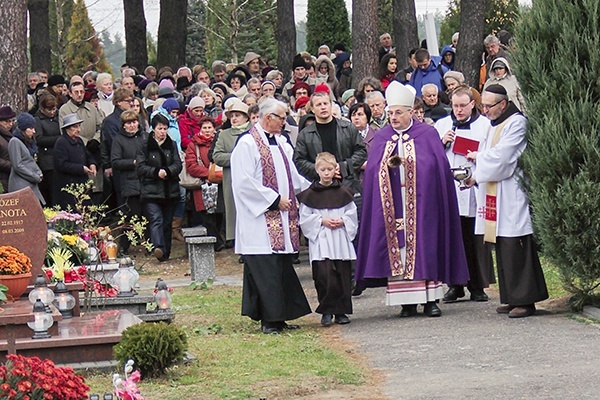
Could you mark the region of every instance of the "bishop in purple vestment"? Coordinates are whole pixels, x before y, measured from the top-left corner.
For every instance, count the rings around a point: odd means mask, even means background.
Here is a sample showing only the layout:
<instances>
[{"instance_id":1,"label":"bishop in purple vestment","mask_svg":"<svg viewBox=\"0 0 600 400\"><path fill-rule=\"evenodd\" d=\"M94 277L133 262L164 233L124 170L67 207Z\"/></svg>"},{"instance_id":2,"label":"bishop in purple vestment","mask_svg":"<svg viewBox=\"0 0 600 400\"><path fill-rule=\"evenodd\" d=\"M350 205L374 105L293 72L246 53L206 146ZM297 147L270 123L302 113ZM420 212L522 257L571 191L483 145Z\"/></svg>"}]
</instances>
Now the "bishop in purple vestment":
<instances>
[{"instance_id":1,"label":"bishop in purple vestment","mask_svg":"<svg viewBox=\"0 0 600 400\"><path fill-rule=\"evenodd\" d=\"M390 125L377 132L370 148L363 184L363 219L360 224L358 250L355 276L358 286L387 286L387 305L403 304L402 317L415 316L418 304L425 304L425 314L434 317L442 314L435 301L443 296L442 283L453 284L465 284L469 277L461 233L461 227L453 179L444 149L434 127L412 120L412 105L414 101L414 89L393 81L385 92L389 108Z\"/></svg>"}]
</instances>

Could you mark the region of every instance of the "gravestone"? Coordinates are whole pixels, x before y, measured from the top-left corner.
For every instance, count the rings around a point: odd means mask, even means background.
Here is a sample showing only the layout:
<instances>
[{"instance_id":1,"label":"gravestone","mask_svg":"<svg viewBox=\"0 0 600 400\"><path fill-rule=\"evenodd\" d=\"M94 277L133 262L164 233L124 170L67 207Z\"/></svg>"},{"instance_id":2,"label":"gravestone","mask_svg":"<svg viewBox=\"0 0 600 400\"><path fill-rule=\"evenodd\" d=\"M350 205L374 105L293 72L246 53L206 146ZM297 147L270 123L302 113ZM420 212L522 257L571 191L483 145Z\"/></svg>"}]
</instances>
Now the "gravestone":
<instances>
[{"instance_id":1,"label":"gravestone","mask_svg":"<svg viewBox=\"0 0 600 400\"><path fill-rule=\"evenodd\" d=\"M47 247L47 225L40 202L30 188L26 188L17 191L5 194L0 194L0 245L9 246L13 246L21 252L29 256L32 262L31 278L30 283L33 284L37 275L42 273L42 269Z\"/></svg>"}]
</instances>

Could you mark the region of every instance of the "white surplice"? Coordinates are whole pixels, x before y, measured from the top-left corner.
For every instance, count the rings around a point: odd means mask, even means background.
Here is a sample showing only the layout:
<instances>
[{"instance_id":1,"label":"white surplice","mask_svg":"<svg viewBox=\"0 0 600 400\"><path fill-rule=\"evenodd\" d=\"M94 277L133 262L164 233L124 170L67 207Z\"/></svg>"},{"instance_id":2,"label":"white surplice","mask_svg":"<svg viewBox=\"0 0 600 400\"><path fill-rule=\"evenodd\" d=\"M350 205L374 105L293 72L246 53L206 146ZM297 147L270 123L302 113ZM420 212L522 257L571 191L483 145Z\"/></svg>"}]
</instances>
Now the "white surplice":
<instances>
[{"instance_id":1,"label":"white surplice","mask_svg":"<svg viewBox=\"0 0 600 400\"><path fill-rule=\"evenodd\" d=\"M522 173L517 161L527 146L526 131L526 118L520 114L514 114L507 119L507 123L503 128L498 143L493 148L491 144L496 127L491 126L484 142L480 144L480 148L476 160L476 170L473 177L478 182L477 199L478 209L476 217L475 234L484 234L485 226L486 182L497 182L497 194L496 198L497 220L496 237L519 237L533 233L527 196L519 183Z\"/></svg>"},{"instance_id":2,"label":"white surplice","mask_svg":"<svg viewBox=\"0 0 600 400\"><path fill-rule=\"evenodd\" d=\"M475 217L477 212L476 189L473 187L468 189L460 190L460 183L456 180L455 183L460 217ZM475 121L471 123L468 129L455 128L455 133L456 137L462 137L473 140L478 141L481 149L481 145L487 134L490 124L490 120L481 114ZM454 168L472 164L464 155L453 153L454 141L446 150L446 154L448 158L451 168ZM453 121L450 115L437 121L435 126L441 140L447 131L452 130ZM474 171L477 166L473 166Z\"/></svg>"},{"instance_id":3,"label":"white surplice","mask_svg":"<svg viewBox=\"0 0 600 400\"><path fill-rule=\"evenodd\" d=\"M237 214L236 219L235 253L251 255L294 252L290 237L288 215L288 211L280 211L285 243L285 249L281 251L274 251L271 246L266 222L265 213L276 200L279 194L284 198L289 198L307 188L311 184L299 174L292 159L293 149L282 136L275 135L276 141L283 149L288 161L293 186L295 193L289 193L289 186L287 173L281 153L277 146L270 146L262 128L258 122L256 126L265 144L269 146L275 167L279 193L263 185L262 165L259 151L252 134L245 134L240 137L231 155L231 167L232 187Z\"/></svg>"},{"instance_id":4,"label":"white surplice","mask_svg":"<svg viewBox=\"0 0 600 400\"><path fill-rule=\"evenodd\" d=\"M300 205L300 226L305 237L310 241L309 246L309 255L310 261L318 261L326 259L335 260L356 260L356 253L352 241L356 235L358 228L357 208L354 202L351 202L344 207L333 209L315 209L303 204ZM322 221L323 217L337 219L341 218L344 222L344 226L337 229L329 229L322 225Z\"/></svg>"}]
</instances>

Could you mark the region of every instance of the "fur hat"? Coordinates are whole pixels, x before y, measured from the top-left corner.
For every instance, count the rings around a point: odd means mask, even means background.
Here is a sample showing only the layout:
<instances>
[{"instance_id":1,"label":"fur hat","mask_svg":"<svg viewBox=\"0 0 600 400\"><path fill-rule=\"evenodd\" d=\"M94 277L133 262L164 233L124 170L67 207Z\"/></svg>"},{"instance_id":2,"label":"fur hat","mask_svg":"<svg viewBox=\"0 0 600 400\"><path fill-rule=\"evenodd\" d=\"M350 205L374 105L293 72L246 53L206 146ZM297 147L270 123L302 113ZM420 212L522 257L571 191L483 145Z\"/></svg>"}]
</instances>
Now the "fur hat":
<instances>
[{"instance_id":1,"label":"fur hat","mask_svg":"<svg viewBox=\"0 0 600 400\"><path fill-rule=\"evenodd\" d=\"M293 64L293 69L295 69L298 67L304 67L305 69L307 68L306 63L304 59L301 55L302 54L298 54L294 57Z\"/></svg>"},{"instance_id":2,"label":"fur hat","mask_svg":"<svg viewBox=\"0 0 600 400\"><path fill-rule=\"evenodd\" d=\"M13 118L17 115L16 114L12 109L10 106L2 106L4 107L0 107L0 121L3 121L8 120Z\"/></svg>"},{"instance_id":3,"label":"fur hat","mask_svg":"<svg viewBox=\"0 0 600 400\"><path fill-rule=\"evenodd\" d=\"M18 116L17 121L17 125L19 129L19 130L24 131L29 128L35 128L35 119L31 114L27 113L22 113Z\"/></svg>"},{"instance_id":4,"label":"fur hat","mask_svg":"<svg viewBox=\"0 0 600 400\"><path fill-rule=\"evenodd\" d=\"M416 90L412 86L408 85L404 85L397 81L392 81L388 86L385 92L385 96L388 107L395 106L403 106L411 108L413 107L414 101L416 94Z\"/></svg>"}]
</instances>

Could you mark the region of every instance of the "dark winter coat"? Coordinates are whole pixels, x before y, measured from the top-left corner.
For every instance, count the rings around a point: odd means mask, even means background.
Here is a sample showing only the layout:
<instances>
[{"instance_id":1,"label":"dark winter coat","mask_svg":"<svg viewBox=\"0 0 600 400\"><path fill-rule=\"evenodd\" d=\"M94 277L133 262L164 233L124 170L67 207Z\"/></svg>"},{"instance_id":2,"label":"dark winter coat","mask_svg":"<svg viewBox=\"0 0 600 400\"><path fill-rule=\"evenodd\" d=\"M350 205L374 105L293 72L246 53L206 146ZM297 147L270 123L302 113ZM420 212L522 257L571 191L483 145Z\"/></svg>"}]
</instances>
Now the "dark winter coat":
<instances>
[{"instance_id":1,"label":"dark winter coat","mask_svg":"<svg viewBox=\"0 0 600 400\"><path fill-rule=\"evenodd\" d=\"M35 130L35 138L38 148L38 163L42 171L53 170L54 168L54 147L56 142L61 135L58 114L53 117L48 117L40 111L38 111L35 116L36 123Z\"/></svg>"},{"instance_id":2,"label":"dark winter coat","mask_svg":"<svg viewBox=\"0 0 600 400\"><path fill-rule=\"evenodd\" d=\"M9 177L11 170L11 164L8 149L8 143L13 136L11 132L1 127L0 128L0 183L2 184L4 193L8 193L8 183Z\"/></svg>"},{"instance_id":3,"label":"dark winter coat","mask_svg":"<svg viewBox=\"0 0 600 400\"><path fill-rule=\"evenodd\" d=\"M361 167L367 159L367 153L362 139L356 127L348 121L337 119L337 129L336 133L337 149L337 160L339 164L342 177L342 185L348 187L356 193L361 193L361 186L359 178ZM315 169L315 164L316 156L323 151L321 138L317 130L317 124L313 123L299 132L294 155L294 161L299 172L309 180L317 180L318 176Z\"/></svg>"},{"instance_id":4,"label":"dark winter coat","mask_svg":"<svg viewBox=\"0 0 600 400\"><path fill-rule=\"evenodd\" d=\"M147 133L140 130L132 136L121 129L112 141L111 156L111 163L113 170L113 174L119 178L121 193L123 197L140 196L141 192L140 180L137 174L135 161L139 148L144 145L148 137Z\"/></svg>"},{"instance_id":5,"label":"dark winter coat","mask_svg":"<svg viewBox=\"0 0 600 400\"><path fill-rule=\"evenodd\" d=\"M138 150L136 158L136 168L141 184L141 198L148 200L158 200L177 199L180 197L179 190L179 174L182 169L182 162L179 156L175 142L167 135L165 142L159 146L152 133L147 140ZM160 169L164 169L167 173L166 179L161 179L158 175Z\"/></svg>"},{"instance_id":6,"label":"dark winter coat","mask_svg":"<svg viewBox=\"0 0 600 400\"><path fill-rule=\"evenodd\" d=\"M111 157L110 153L112 146L112 141L121 129L121 124L120 117L123 111L120 107L116 106L113 112L105 118L102 124L101 135L102 139L101 150L101 160L103 169L111 168L111 163L110 165Z\"/></svg>"},{"instance_id":7,"label":"dark winter coat","mask_svg":"<svg viewBox=\"0 0 600 400\"><path fill-rule=\"evenodd\" d=\"M57 140L54 147L53 199L55 204L59 205L62 209L66 209L67 205L75 206L75 200L73 196L61 190L65 186L72 183L85 183L89 178L88 174L84 171L84 166L98 165L96 161L84 144L82 138L73 138L65 133L60 136Z\"/></svg>"}]
</instances>

